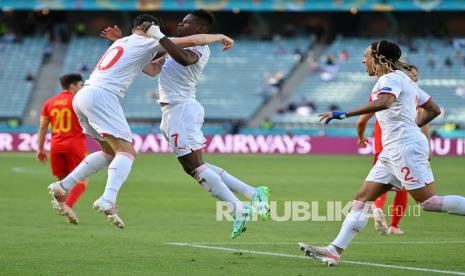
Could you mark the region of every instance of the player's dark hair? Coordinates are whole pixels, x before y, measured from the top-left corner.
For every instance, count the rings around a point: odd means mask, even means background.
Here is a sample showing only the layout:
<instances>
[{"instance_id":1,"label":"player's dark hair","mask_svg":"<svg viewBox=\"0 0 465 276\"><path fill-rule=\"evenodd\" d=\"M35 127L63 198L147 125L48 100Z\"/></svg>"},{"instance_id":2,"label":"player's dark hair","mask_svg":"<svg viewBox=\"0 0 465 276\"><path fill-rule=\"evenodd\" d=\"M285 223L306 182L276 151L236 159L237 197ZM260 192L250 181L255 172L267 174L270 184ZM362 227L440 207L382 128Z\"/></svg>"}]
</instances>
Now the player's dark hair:
<instances>
[{"instance_id":1,"label":"player's dark hair","mask_svg":"<svg viewBox=\"0 0 465 276\"><path fill-rule=\"evenodd\" d=\"M371 44L372 55L374 60L374 66L375 72L379 72L379 70L383 70L387 72L391 72L395 70L401 70L407 73L411 70L409 69L412 65L411 65L401 60L402 52L400 48L396 43L385 40L376 41Z\"/></svg>"},{"instance_id":2,"label":"player's dark hair","mask_svg":"<svg viewBox=\"0 0 465 276\"><path fill-rule=\"evenodd\" d=\"M418 72L419 71L417 66L412 64L410 64L407 69L410 71L414 69Z\"/></svg>"},{"instance_id":3,"label":"player's dark hair","mask_svg":"<svg viewBox=\"0 0 465 276\"><path fill-rule=\"evenodd\" d=\"M209 11L204 9L198 9L191 12L189 13L192 15L199 19L200 19L201 24L208 29L209 28L214 24L215 20L215 18L212 12Z\"/></svg>"},{"instance_id":4,"label":"player's dark hair","mask_svg":"<svg viewBox=\"0 0 465 276\"><path fill-rule=\"evenodd\" d=\"M59 79L61 85L63 89L67 89L69 88L71 84L76 84L81 81L83 81L83 77L78 73L69 73L71 74L66 74L61 76Z\"/></svg>"},{"instance_id":5,"label":"player's dark hair","mask_svg":"<svg viewBox=\"0 0 465 276\"><path fill-rule=\"evenodd\" d=\"M133 23L133 27L134 29L141 25L145 22L154 22L156 26L157 25L160 25L160 21L157 17L147 14L141 14L143 15L139 15L134 19Z\"/></svg>"}]
</instances>

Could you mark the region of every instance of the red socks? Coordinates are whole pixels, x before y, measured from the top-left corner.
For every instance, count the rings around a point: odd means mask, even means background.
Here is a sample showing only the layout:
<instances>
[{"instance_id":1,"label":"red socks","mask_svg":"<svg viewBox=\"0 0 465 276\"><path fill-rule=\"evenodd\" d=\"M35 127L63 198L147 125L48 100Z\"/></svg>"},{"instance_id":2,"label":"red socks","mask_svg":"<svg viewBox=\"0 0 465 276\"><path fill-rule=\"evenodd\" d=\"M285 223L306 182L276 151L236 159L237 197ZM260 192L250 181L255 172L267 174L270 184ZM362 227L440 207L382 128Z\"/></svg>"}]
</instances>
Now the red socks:
<instances>
[{"instance_id":1,"label":"red socks","mask_svg":"<svg viewBox=\"0 0 465 276\"><path fill-rule=\"evenodd\" d=\"M377 208L384 209L386 198L387 200L387 192L386 192L375 200L374 203L375 208Z\"/></svg>"},{"instance_id":2,"label":"red socks","mask_svg":"<svg viewBox=\"0 0 465 276\"><path fill-rule=\"evenodd\" d=\"M395 227L397 228L407 208L408 204L408 192L407 190L403 190L401 191L396 193L391 211L391 219L390 226Z\"/></svg>"},{"instance_id":3,"label":"red socks","mask_svg":"<svg viewBox=\"0 0 465 276\"><path fill-rule=\"evenodd\" d=\"M401 191L396 193L393 203L390 216L391 216L391 219L390 226L395 227L397 228L408 206L408 192L407 190L403 190ZM387 200L387 193L384 193L384 194L374 201L374 205L376 209L377 208L384 209L386 198Z\"/></svg>"},{"instance_id":4,"label":"red socks","mask_svg":"<svg viewBox=\"0 0 465 276\"><path fill-rule=\"evenodd\" d=\"M66 204L72 208L79 198L85 191L87 186L82 183L77 183L73 188L68 195L66 199Z\"/></svg>"}]
</instances>

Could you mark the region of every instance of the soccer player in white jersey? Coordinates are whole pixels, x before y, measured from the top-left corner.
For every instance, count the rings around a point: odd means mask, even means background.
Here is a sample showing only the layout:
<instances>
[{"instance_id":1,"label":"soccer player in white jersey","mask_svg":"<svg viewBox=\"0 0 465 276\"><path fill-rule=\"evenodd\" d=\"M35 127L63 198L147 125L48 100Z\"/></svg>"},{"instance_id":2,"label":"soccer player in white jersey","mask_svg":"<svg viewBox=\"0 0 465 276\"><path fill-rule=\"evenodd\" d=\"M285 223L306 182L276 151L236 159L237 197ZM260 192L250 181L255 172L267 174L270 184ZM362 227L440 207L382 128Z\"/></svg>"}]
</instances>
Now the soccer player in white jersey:
<instances>
[{"instance_id":1,"label":"soccer player in white jersey","mask_svg":"<svg viewBox=\"0 0 465 276\"><path fill-rule=\"evenodd\" d=\"M152 76L160 74L159 85L160 103L162 107L162 121L160 127L161 131L170 144L185 172L197 180L205 190L221 201L229 203L234 211L235 217L231 238L235 238L245 231L246 225L252 214L252 210L257 210L263 220L267 220L269 216L269 189L264 186L255 188L239 180L221 168L204 162L202 158L202 151L204 147L205 139L201 130L204 119L204 110L202 106L196 99L196 87L201 74L209 59L210 51L208 46L197 46L184 49L173 44L177 51L172 51L164 57L151 64L152 68L146 68L145 72ZM213 14L205 10L195 10L190 13L178 24L177 31L178 37L207 33L214 21ZM109 39L115 39L120 36L119 31L116 27L107 29L102 35ZM252 206L244 204L232 193L237 192L252 200Z\"/></svg>"},{"instance_id":2,"label":"soccer player in white jersey","mask_svg":"<svg viewBox=\"0 0 465 276\"><path fill-rule=\"evenodd\" d=\"M119 39L112 44L99 60L83 89L74 97L73 106L84 132L94 138L101 145L102 150L89 155L66 177L60 181L53 183L48 187L52 200L52 206L61 214L65 214L64 201L67 193L79 181L108 166L108 176L105 190L102 196L94 202L93 207L106 215L110 223L120 228L124 228L124 224L118 214L116 203L117 194L129 175L136 153L132 144L132 134L118 98L122 97L137 75L141 73L160 48L159 45L163 45L165 50L170 51L174 43L160 32L157 18L149 15L140 15L135 18L132 35ZM174 41L184 47L200 45L220 41L224 43L226 49L232 46L232 40L224 36L213 36L199 35Z\"/></svg>"},{"instance_id":3,"label":"soccer player in white jersey","mask_svg":"<svg viewBox=\"0 0 465 276\"><path fill-rule=\"evenodd\" d=\"M307 255L328 265L335 265L340 261L340 256L358 232L364 228L368 220L368 214L372 201L391 189L393 185L399 188L405 188L420 205L424 211L435 212L445 212L456 215L465 215L465 198L457 195L450 195L440 196L436 194L434 180L428 159L429 155L429 145L425 136L421 133L420 128L431 121L441 113L440 108L430 99L422 106L423 112L416 111L418 97L423 99L430 96L420 90L414 81L408 77L408 65L400 61L401 51L398 45L392 42L383 40L375 42L366 49L363 61L370 76L380 76L372 91L372 97L373 101L350 112L330 112L320 115L326 125L333 119L340 119L374 112L380 124L382 131L383 150L379 156L378 162L374 165L356 196L351 210L345 219L338 235L335 240L325 247L315 246L304 243L299 243L299 247Z\"/></svg>"}]
</instances>

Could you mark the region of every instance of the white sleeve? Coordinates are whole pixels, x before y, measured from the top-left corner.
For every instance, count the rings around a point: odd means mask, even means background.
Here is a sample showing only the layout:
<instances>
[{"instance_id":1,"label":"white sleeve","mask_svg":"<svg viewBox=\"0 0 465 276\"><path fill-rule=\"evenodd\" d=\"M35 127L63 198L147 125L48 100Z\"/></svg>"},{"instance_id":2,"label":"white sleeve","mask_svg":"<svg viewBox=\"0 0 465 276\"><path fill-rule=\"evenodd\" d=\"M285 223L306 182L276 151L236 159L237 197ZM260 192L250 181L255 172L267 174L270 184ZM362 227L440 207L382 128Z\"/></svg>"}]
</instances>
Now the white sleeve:
<instances>
[{"instance_id":1,"label":"white sleeve","mask_svg":"<svg viewBox=\"0 0 465 276\"><path fill-rule=\"evenodd\" d=\"M420 107L424 105L432 99L432 97L419 87L417 87L418 97L417 103L417 107Z\"/></svg>"},{"instance_id":2,"label":"white sleeve","mask_svg":"<svg viewBox=\"0 0 465 276\"><path fill-rule=\"evenodd\" d=\"M392 77L394 76L383 76L379 78L378 84L379 89L375 92L378 94L391 94L398 98L398 97L401 92L401 87L399 81L394 78Z\"/></svg>"},{"instance_id":3,"label":"white sleeve","mask_svg":"<svg viewBox=\"0 0 465 276\"><path fill-rule=\"evenodd\" d=\"M189 50L195 53L199 58L199 60L203 58L202 57L206 56L206 50L207 48L203 46L194 46L196 47L192 47L186 48Z\"/></svg>"}]
</instances>

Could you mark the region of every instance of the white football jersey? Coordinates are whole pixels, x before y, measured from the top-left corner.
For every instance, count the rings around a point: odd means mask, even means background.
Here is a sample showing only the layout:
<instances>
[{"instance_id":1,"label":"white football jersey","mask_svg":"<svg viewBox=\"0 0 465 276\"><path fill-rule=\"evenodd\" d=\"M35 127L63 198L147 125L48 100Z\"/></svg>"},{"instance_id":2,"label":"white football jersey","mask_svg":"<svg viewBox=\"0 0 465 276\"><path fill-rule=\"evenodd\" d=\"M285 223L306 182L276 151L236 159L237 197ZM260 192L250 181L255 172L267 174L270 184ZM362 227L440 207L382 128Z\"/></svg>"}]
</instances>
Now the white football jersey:
<instances>
[{"instance_id":1,"label":"white football jersey","mask_svg":"<svg viewBox=\"0 0 465 276\"><path fill-rule=\"evenodd\" d=\"M184 66L178 63L168 55L163 66L162 66L159 79L159 88L160 102L165 103L177 103L182 102L195 101L196 97L196 87L201 74L209 59L210 53L209 47L205 45L206 46L199 46L187 48L189 49L198 55L199 59L196 63L188 66Z\"/></svg>"},{"instance_id":2,"label":"white football jersey","mask_svg":"<svg viewBox=\"0 0 465 276\"><path fill-rule=\"evenodd\" d=\"M427 139L422 133L420 129L416 123L417 107L427 102L431 97L418 86L409 76L400 70L396 70L379 78L372 91L371 99L377 100L379 94L387 93L394 95L396 99L390 108L382 111L376 112L376 117L380 125L382 132L382 137L383 149L387 149L401 146L406 144L413 143Z\"/></svg>"},{"instance_id":3,"label":"white football jersey","mask_svg":"<svg viewBox=\"0 0 465 276\"><path fill-rule=\"evenodd\" d=\"M122 38L114 42L101 57L94 69L89 78L85 83L87 85L98 87L116 94L121 97L124 97L124 94L132 83L137 75L142 72L143 68L149 63L156 54L160 47L158 41L151 38L135 34Z\"/></svg>"}]
</instances>

